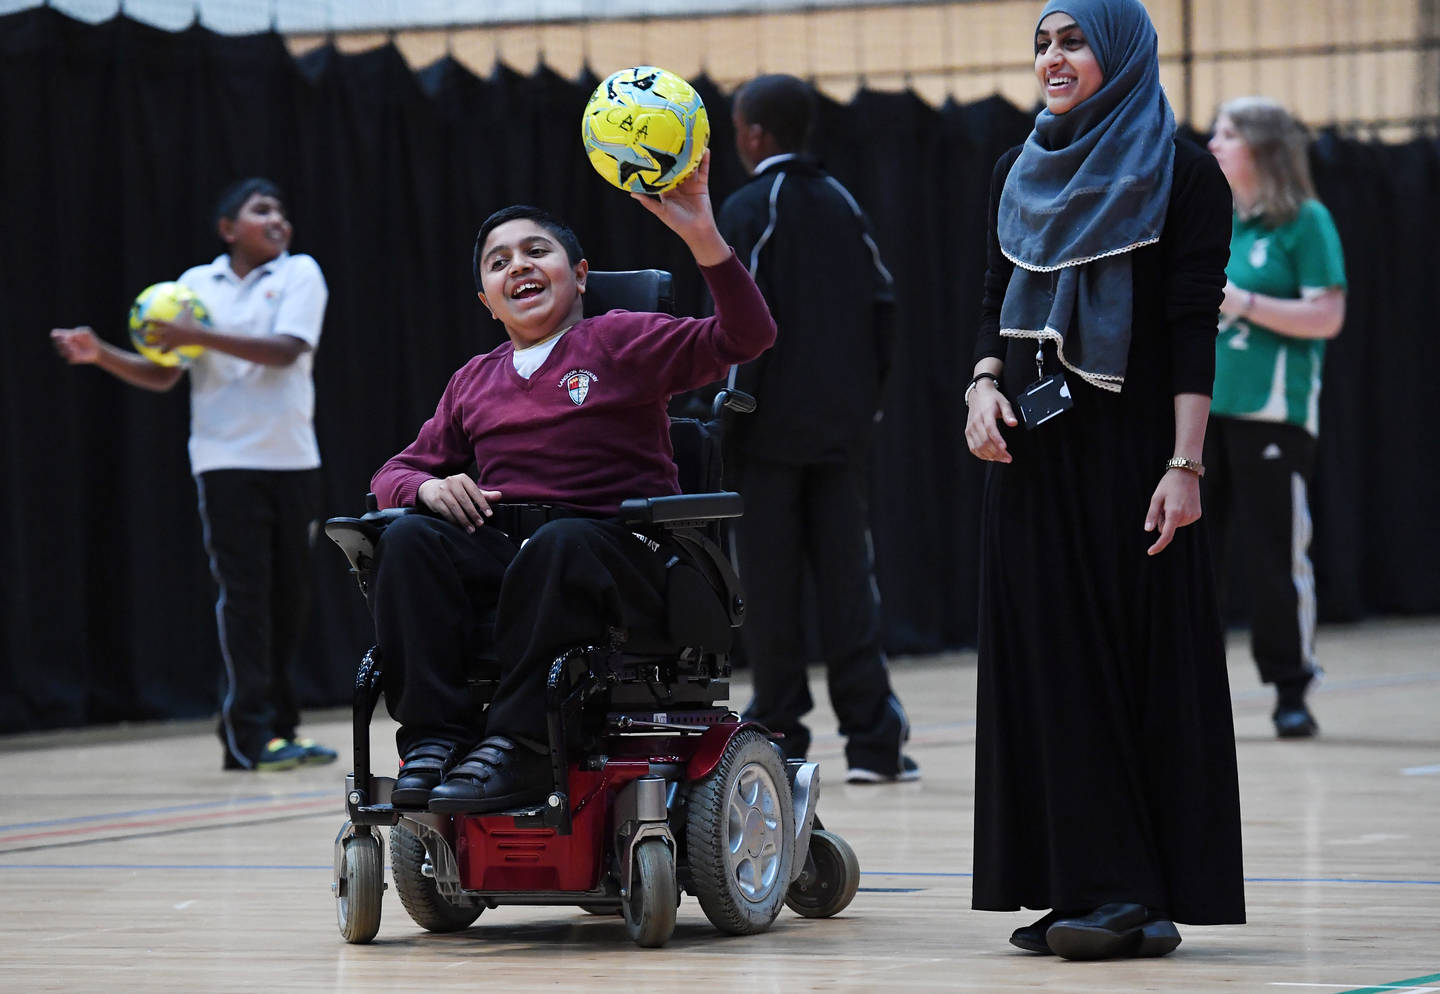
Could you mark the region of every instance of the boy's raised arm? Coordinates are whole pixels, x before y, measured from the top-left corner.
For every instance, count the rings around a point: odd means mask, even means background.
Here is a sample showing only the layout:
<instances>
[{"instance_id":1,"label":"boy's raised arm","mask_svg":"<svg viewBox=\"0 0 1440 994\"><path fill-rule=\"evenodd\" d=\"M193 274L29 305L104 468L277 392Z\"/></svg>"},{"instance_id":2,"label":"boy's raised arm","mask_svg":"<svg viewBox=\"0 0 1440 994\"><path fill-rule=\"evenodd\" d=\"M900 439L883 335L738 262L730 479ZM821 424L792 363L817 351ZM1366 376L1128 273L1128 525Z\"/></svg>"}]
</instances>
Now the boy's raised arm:
<instances>
[{"instance_id":1,"label":"boy's raised arm","mask_svg":"<svg viewBox=\"0 0 1440 994\"><path fill-rule=\"evenodd\" d=\"M640 194L630 195L683 239L700 266L709 267L721 264L731 255L731 249L718 230L713 212L708 186L708 176L711 152L707 149L695 170L680 185L656 198Z\"/></svg>"}]
</instances>

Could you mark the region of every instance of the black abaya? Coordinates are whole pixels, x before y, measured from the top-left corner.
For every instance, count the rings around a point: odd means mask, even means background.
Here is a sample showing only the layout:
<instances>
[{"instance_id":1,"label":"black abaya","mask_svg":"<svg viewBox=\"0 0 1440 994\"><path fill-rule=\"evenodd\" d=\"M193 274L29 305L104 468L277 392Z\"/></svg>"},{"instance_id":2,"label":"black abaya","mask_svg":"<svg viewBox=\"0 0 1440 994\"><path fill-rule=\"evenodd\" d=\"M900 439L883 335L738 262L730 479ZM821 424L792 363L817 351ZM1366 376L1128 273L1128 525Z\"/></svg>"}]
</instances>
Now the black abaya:
<instances>
[{"instance_id":1,"label":"black abaya","mask_svg":"<svg viewBox=\"0 0 1440 994\"><path fill-rule=\"evenodd\" d=\"M1171 545L1153 558L1145 553L1157 535L1143 530L1147 509L1175 443L1174 395L1184 392L1210 394L1215 326L1228 250L1231 208L1228 188L1213 159L1194 145L1178 141L1173 191L1161 242L1133 252L1134 324L1124 389L1116 395L1067 374L1075 407L1034 430L1006 429L1012 464L990 464L983 501L973 907L983 910L1056 909L1083 912L1112 901L1141 903L1184 924L1238 923L1244 920L1237 775L1224 645L1204 520L1178 530ZM1035 341L1000 339L997 316L1010 270L996 241L994 205L1018 149L1000 161L993 186L986 313L976 357L1004 357L1003 388L1011 399L1035 378ZM1048 345L1045 372L1061 368Z\"/></svg>"}]
</instances>

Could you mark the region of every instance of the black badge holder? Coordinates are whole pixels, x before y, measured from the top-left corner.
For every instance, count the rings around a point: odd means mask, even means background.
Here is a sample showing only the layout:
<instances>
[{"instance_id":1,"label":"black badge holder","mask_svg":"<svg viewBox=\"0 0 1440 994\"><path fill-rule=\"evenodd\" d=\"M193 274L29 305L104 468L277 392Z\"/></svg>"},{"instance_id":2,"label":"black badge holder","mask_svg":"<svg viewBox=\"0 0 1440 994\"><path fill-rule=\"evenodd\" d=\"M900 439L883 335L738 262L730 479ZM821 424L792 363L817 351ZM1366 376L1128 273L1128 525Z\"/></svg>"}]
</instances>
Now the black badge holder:
<instances>
[{"instance_id":1,"label":"black badge holder","mask_svg":"<svg viewBox=\"0 0 1440 994\"><path fill-rule=\"evenodd\" d=\"M1037 351L1035 357L1037 372L1037 381L1028 386L1016 399L1020 421L1027 430L1032 430L1073 406L1073 399L1062 372L1057 372L1048 376L1044 376L1043 340L1037 340Z\"/></svg>"}]
</instances>

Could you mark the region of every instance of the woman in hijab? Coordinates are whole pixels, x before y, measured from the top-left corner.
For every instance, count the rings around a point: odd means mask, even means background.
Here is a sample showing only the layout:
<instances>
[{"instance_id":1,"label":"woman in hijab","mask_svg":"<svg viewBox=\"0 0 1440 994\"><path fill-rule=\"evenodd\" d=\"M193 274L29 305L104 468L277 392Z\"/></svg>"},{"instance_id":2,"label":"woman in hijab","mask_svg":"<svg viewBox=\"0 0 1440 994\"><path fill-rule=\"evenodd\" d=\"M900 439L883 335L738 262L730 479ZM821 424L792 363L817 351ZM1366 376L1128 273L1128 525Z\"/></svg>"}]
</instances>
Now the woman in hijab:
<instances>
[{"instance_id":1,"label":"woman in hijab","mask_svg":"<svg viewBox=\"0 0 1440 994\"><path fill-rule=\"evenodd\" d=\"M1244 922L1238 790L1224 645L1198 489L1230 230L1231 201L1225 178L1205 150L1176 136L1175 119L1160 86L1155 30L1139 0L1050 0L1034 35L1035 68L1046 102L1026 143L1002 156L993 175L983 317L967 404L966 439L972 454L989 462L983 501L973 906L980 910L1050 909L1010 938L1020 948L1077 959L1165 955L1181 942L1175 922L1200 925Z\"/></svg>"}]
</instances>

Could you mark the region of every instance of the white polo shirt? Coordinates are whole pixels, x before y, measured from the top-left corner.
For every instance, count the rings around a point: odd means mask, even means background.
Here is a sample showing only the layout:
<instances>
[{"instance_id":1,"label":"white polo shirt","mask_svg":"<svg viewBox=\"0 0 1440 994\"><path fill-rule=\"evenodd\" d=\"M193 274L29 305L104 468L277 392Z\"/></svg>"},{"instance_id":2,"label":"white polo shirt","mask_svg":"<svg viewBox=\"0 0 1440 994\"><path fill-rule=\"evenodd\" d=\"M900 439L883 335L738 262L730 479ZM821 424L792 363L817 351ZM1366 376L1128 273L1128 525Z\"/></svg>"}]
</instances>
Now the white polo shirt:
<instances>
[{"instance_id":1,"label":"white polo shirt","mask_svg":"<svg viewBox=\"0 0 1440 994\"><path fill-rule=\"evenodd\" d=\"M246 361L213 349L200 354L189 367L191 382L191 422L189 452L193 474L222 469L302 470L320 466L320 456L313 426L314 392L312 373L314 352L320 339L328 290L318 264L309 256L284 253L240 279L231 267L229 256L222 254L211 263L188 269L178 280L195 292L209 313L216 332L260 338L282 333L302 340L311 347L287 366L269 366Z\"/></svg>"}]
</instances>

